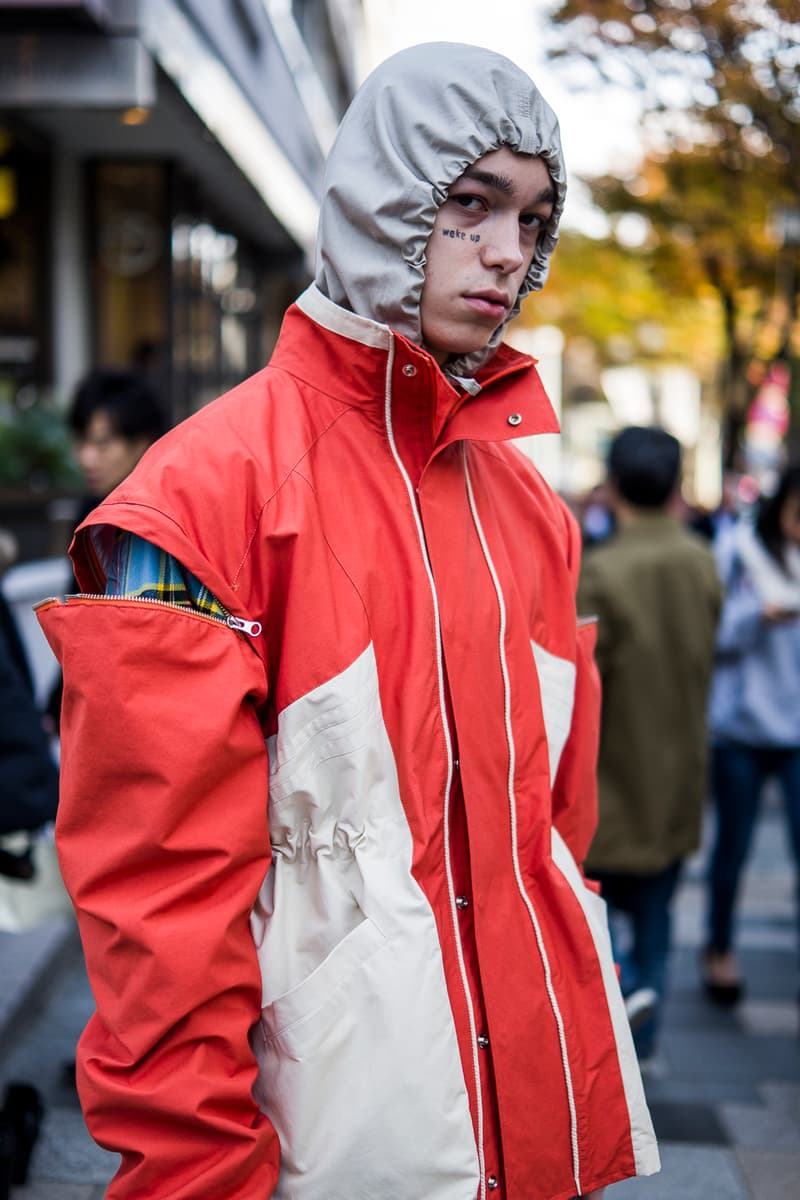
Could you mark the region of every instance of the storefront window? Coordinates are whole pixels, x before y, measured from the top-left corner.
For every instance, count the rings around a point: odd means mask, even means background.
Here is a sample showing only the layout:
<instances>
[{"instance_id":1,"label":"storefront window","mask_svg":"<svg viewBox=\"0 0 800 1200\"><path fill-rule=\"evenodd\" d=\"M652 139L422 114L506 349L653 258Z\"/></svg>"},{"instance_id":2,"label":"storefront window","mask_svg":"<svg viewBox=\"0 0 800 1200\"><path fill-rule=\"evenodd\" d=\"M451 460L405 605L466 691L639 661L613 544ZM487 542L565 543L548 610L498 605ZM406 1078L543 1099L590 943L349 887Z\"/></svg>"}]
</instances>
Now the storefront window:
<instances>
[{"instance_id":1,"label":"storefront window","mask_svg":"<svg viewBox=\"0 0 800 1200\"><path fill-rule=\"evenodd\" d=\"M104 366L136 366L146 371L164 394L169 388L169 303L170 279L169 212L169 167L159 162L102 162L92 167L93 181L90 190L94 206L93 234L94 240L92 277L94 295L95 361Z\"/></svg>"},{"instance_id":2,"label":"storefront window","mask_svg":"<svg viewBox=\"0 0 800 1200\"><path fill-rule=\"evenodd\" d=\"M263 255L209 211L194 185L177 167L151 162L102 162L93 167L94 247L93 264L96 362L105 365L135 366L146 371L166 401L172 421L179 421L238 383L263 364L264 320L263 291L267 264Z\"/></svg>"},{"instance_id":3,"label":"storefront window","mask_svg":"<svg viewBox=\"0 0 800 1200\"><path fill-rule=\"evenodd\" d=\"M259 293L259 263L252 249L231 233L223 230L211 221L183 213L175 217L172 228L173 304L173 392L179 415L187 415L238 383L260 365L260 331L263 307Z\"/></svg>"},{"instance_id":4,"label":"storefront window","mask_svg":"<svg viewBox=\"0 0 800 1200\"><path fill-rule=\"evenodd\" d=\"M49 240L50 174L46 155L26 146L10 130L0 126L0 403L9 404L16 401L21 387L36 399L49 374L47 288Z\"/></svg>"}]
</instances>

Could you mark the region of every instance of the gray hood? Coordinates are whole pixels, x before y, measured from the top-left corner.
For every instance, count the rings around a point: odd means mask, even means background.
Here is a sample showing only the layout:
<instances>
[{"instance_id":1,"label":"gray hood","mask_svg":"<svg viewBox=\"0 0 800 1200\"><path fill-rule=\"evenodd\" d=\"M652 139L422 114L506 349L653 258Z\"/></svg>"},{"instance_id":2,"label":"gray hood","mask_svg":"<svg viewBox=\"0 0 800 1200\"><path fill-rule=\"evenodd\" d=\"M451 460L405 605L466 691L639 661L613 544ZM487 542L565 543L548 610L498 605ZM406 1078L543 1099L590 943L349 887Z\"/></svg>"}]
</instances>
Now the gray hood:
<instances>
[{"instance_id":1,"label":"gray hood","mask_svg":"<svg viewBox=\"0 0 800 1200\"><path fill-rule=\"evenodd\" d=\"M358 91L342 121L327 162L316 252L316 284L325 297L359 315L390 326L421 346L420 299L424 280L425 252L437 212L451 184L478 158L503 146L544 158L557 193L553 213L542 234L530 269L509 317L494 333L487 347L448 365L448 374L471 376L500 343L506 325L518 312L523 297L544 285L565 199L566 178L557 119L529 77L507 58L487 50L462 44L428 43L399 52L377 67Z\"/></svg>"}]
</instances>

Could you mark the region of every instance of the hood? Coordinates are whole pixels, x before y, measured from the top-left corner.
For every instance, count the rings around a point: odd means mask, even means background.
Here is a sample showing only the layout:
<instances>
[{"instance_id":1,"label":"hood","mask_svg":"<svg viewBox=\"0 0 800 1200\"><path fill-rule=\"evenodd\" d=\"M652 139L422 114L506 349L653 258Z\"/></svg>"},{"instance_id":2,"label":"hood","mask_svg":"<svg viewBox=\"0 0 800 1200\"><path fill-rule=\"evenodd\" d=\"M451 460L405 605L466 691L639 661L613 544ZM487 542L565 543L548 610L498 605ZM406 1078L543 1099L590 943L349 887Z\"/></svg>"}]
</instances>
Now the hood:
<instances>
[{"instance_id":1,"label":"hood","mask_svg":"<svg viewBox=\"0 0 800 1200\"><path fill-rule=\"evenodd\" d=\"M421 347L420 299L424 282L425 252L438 210L451 184L478 158L505 145L519 152L544 158L557 193L552 216L542 233L530 268L514 307L485 348L447 365L448 374L471 377L500 343L506 325L518 312L523 296L544 286L564 204L566 179L557 119L529 77L505 56L470 45L429 42L400 52L378 66L359 89L344 117L327 161L316 251L316 286L332 301L365 318L390 326Z\"/></svg>"}]
</instances>

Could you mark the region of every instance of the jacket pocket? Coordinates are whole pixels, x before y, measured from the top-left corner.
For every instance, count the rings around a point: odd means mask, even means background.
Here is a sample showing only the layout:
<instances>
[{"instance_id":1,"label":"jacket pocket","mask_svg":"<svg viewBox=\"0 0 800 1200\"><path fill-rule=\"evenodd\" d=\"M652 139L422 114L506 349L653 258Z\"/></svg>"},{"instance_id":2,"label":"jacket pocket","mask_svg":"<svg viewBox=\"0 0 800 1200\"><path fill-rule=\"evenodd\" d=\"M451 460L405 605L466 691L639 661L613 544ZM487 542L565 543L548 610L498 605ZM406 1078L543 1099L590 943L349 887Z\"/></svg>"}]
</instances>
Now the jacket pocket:
<instances>
[{"instance_id":1,"label":"jacket pocket","mask_svg":"<svg viewBox=\"0 0 800 1200\"><path fill-rule=\"evenodd\" d=\"M371 920L366 917L347 934L306 978L273 1001L262 1010L261 1024L265 1043L297 1061L302 1061L323 1049L330 1037L351 989L356 983L355 977L364 963L387 944L385 936Z\"/></svg>"},{"instance_id":2,"label":"jacket pocket","mask_svg":"<svg viewBox=\"0 0 800 1200\"><path fill-rule=\"evenodd\" d=\"M406 895L402 904L409 924L385 937L369 918L360 921L304 980L267 1005L251 1043L260 1069L253 1096L274 1127L281 1147L281 1171L273 1200L351 1200L355 1197L419 1200L423 1188L425 1200L464 1200L477 1195L479 1179L474 1131L442 965L440 945L432 917Z\"/></svg>"}]
</instances>

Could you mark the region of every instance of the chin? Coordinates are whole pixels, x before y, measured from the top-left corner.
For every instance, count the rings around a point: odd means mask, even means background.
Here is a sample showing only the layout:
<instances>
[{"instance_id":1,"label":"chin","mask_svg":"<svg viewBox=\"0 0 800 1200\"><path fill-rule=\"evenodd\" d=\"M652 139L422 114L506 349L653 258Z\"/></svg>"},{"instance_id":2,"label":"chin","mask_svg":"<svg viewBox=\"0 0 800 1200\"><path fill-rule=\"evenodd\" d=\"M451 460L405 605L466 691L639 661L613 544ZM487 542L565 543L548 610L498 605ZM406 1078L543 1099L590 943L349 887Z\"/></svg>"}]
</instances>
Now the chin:
<instances>
[{"instance_id":1,"label":"chin","mask_svg":"<svg viewBox=\"0 0 800 1200\"><path fill-rule=\"evenodd\" d=\"M441 362L478 352L486 348L490 339L491 334L487 334L485 337L441 340L437 342L431 342L426 339L424 344L426 349Z\"/></svg>"}]
</instances>

